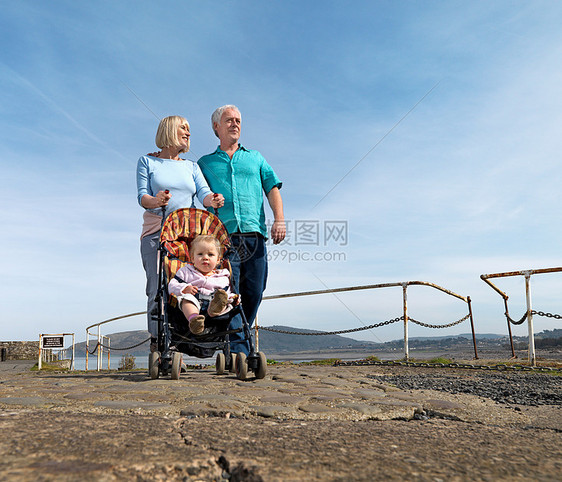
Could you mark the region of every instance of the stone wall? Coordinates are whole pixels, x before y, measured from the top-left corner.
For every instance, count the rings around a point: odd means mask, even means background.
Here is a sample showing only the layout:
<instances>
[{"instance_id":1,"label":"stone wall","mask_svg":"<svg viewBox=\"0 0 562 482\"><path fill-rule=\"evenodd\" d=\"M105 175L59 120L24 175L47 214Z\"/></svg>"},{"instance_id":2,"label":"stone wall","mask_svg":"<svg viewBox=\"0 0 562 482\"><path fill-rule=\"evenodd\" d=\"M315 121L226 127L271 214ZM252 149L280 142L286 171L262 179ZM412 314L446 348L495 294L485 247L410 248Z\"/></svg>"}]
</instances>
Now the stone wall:
<instances>
[{"instance_id":1,"label":"stone wall","mask_svg":"<svg viewBox=\"0 0 562 482\"><path fill-rule=\"evenodd\" d=\"M9 360L37 360L39 353L39 341L7 341L9 342L0 341L0 361Z\"/></svg>"}]
</instances>

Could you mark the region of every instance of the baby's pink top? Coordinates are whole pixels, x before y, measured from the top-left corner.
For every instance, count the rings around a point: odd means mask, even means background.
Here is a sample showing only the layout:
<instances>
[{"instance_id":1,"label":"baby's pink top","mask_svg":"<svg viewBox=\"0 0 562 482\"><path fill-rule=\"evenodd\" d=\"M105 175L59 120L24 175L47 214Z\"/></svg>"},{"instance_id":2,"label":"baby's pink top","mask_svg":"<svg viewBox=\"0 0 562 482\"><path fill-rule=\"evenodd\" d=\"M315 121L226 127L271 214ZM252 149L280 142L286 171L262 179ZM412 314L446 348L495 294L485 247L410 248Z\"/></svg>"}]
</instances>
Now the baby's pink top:
<instances>
[{"instance_id":1,"label":"baby's pink top","mask_svg":"<svg viewBox=\"0 0 562 482\"><path fill-rule=\"evenodd\" d=\"M229 298L232 298L230 287L230 272L226 269L213 270L209 275L205 275L199 271L191 264L188 264L177 271L176 276L184 281L181 282L174 278L169 282L168 289L170 293L180 297L182 290L188 285L196 286L203 295L212 295L216 289L223 289L229 294Z\"/></svg>"}]
</instances>

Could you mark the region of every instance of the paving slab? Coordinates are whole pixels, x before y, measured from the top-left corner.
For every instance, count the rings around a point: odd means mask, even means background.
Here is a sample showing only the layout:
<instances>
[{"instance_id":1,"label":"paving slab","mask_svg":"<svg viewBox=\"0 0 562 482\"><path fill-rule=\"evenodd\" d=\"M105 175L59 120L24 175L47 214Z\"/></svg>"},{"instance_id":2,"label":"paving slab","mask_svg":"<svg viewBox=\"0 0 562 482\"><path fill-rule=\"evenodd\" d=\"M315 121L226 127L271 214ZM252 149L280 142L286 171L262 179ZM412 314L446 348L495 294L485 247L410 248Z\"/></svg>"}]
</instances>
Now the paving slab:
<instances>
[{"instance_id":1,"label":"paving slab","mask_svg":"<svg viewBox=\"0 0 562 482\"><path fill-rule=\"evenodd\" d=\"M254 410L258 416L269 418L272 417L282 418L284 419L289 418L293 419L298 417L297 409L291 406L269 405L264 406L251 406L250 408Z\"/></svg>"},{"instance_id":2,"label":"paving slab","mask_svg":"<svg viewBox=\"0 0 562 482\"><path fill-rule=\"evenodd\" d=\"M134 400L104 400L94 402L93 406L98 407L102 407L119 410L123 410L140 409L148 410L163 409L169 410L173 407L171 405L158 403L149 402Z\"/></svg>"}]
</instances>

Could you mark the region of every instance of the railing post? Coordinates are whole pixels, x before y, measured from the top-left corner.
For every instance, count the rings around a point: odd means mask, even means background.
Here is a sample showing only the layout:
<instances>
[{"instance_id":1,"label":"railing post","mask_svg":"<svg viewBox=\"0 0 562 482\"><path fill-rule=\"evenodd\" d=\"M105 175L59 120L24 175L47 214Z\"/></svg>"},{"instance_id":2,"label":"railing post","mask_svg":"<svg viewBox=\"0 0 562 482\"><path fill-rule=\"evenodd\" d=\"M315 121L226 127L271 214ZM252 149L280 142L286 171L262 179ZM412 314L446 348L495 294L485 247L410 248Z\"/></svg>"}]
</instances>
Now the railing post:
<instances>
[{"instance_id":1,"label":"railing post","mask_svg":"<svg viewBox=\"0 0 562 482\"><path fill-rule=\"evenodd\" d=\"M75 335L73 332L72 337L72 355L71 370L75 370Z\"/></svg>"},{"instance_id":2,"label":"railing post","mask_svg":"<svg viewBox=\"0 0 562 482\"><path fill-rule=\"evenodd\" d=\"M475 355L474 359L477 361L478 357L475 332L474 325L472 309L471 304L471 299L469 295L467 298L467 302L468 306L471 325L472 334L474 350Z\"/></svg>"},{"instance_id":3,"label":"railing post","mask_svg":"<svg viewBox=\"0 0 562 482\"><path fill-rule=\"evenodd\" d=\"M102 344L101 337L101 325L98 325L98 330L97 343L98 341L97 350L97 371L100 371L101 367L101 363L102 361L101 359L102 355L101 342Z\"/></svg>"},{"instance_id":4,"label":"railing post","mask_svg":"<svg viewBox=\"0 0 562 482\"><path fill-rule=\"evenodd\" d=\"M403 291L403 303L404 325L404 357L407 362L409 360L408 327L408 322L407 299L407 283L402 283Z\"/></svg>"},{"instance_id":5,"label":"railing post","mask_svg":"<svg viewBox=\"0 0 562 482\"><path fill-rule=\"evenodd\" d=\"M42 368L42 334L40 334L39 337L39 347L38 366L38 370L41 370Z\"/></svg>"},{"instance_id":6,"label":"railing post","mask_svg":"<svg viewBox=\"0 0 562 482\"><path fill-rule=\"evenodd\" d=\"M508 298L506 297L505 296L504 301L505 311L507 324L510 343L512 353L512 357L513 359L517 358L514 347L513 338L511 327L511 323L508 315L509 315L507 302Z\"/></svg>"},{"instance_id":7,"label":"railing post","mask_svg":"<svg viewBox=\"0 0 562 482\"><path fill-rule=\"evenodd\" d=\"M531 293L530 284L530 272L525 272L525 285L526 293L527 311L528 333L528 341L529 363L532 367L536 365L535 349L534 338L533 323L532 314Z\"/></svg>"}]
</instances>

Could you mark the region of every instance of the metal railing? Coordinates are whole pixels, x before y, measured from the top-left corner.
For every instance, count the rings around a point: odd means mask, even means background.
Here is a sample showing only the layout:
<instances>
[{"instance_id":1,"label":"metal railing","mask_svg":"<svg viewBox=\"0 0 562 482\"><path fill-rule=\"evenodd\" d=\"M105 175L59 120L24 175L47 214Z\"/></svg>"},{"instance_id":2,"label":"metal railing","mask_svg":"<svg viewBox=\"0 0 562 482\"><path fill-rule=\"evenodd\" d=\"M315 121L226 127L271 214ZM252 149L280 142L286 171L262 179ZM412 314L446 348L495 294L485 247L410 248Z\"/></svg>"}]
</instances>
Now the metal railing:
<instances>
[{"instance_id":1,"label":"metal railing","mask_svg":"<svg viewBox=\"0 0 562 482\"><path fill-rule=\"evenodd\" d=\"M387 283L368 285L301 292L266 296L262 297L264 301L269 300L316 295L327 294L392 287L402 287L403 291L403 315L399 318L371 326L358 329L348 330L342 330L337 333L358 331L388 324L395 321L403 320L404 326L404 357L407 361L409 357L408 322L409 320L422 326L433 328L443 328L452 326L470 318L471 327L475 358L478 359L473 317L470 297L460 295L433 283L420 281L408 281L406 282ZM453 323L445 325L431 325L414 320L408 316L407 288L414 285L428 286L436 289L465 302L468 306L468 315ZM267 330L267 327L258 327L257 318L255 325L256 335L256 344L259 343L259 328ZM330 334L321 332L315 334ZM312 335L316 333L309 333Z\"/></svg>"},{"instance_id":2,"label":"metal railing","mask_svg":"<svg viewBox=\"0 0 562 482\"><path fill-rule=\"evenodd\" d=\"M142 312L137 312L112 318L91 325L86 328L86 354L85 369L88 370L88 358L90 354L97 352L97 369L98 371L102 369L102 357L104 346L107 350L107 368L110 368L110 350L109 338L101 334L101 325L106 324L110 322L119 320L134 316L146 314L146 310ZM97 340L95 348L90 352L89 346L90 336L95 336ZM90 329L94 328L97 327L97 334L90 333ZM107 346L103 342L104 338L107 339Z\"/></svg>"},{"instance_id":3,"label":"metal railing","mask_svg":"<svg viewBox=\"0 0 562 482\"><path fill-rule=\"evenodd\" d=\"M264 296L263 301L271 300L307 296L384 288L393 287L402 287L403 293L403 315L397 318L373 325L356 329L338 331L337 333L346 333L359 331L403 320L404 332L404 359L409 360L409 350L408 325L409 321L425 327L434 328L446 328L470 319L473 345L474 349L474 358L478 359L473 317L470 297L460 295L433 283L421 281L409 281L405 282L386 283L339 288ZM426 324L416 320L408 316L407 288L414 285L431 287L465 302L468 307L468 314L455 322L443 325ZM110 346L103 344L103 338L108 338L101 334L101 325L111 322L134 316L146 314L146 310L112 318L91 325L86 328L86 370L88 370L88 355L97 351L97 370L102 369L102 355L104 346L108 352L108 369L109 367L109 360ZM267 327L259 326L256 317L255 330L256 345L259 345L259 329L273 331ZM95 336L97 340L95 348L90 353L89 342L91 336ZM97 334L90 333L91 329L97 327ZM332 334L319 332L314 334ZM300 335L304 333L293 333Z\"/></svg>"},{"instance_id":4,"label":"metal railing","mask_svg":"<svg viewBox=\"0 0 562 482\"><path fill-rule=\"evenodd\" d=\"M562 272L562 267L556 267L554 268L549 268L530 270L525 270L491 274L483 274L479 277L495 290L503 298L505 307L505 313L507 320L508 330L513 358L515 353L511 328L511 324L519 324L527 320L528 328L528 356L530 365L535 366L536 362L533 322L533 314L536 313L532 309L530 279L533 274L540 274ZM514 276L525 276L525 286L527 310L521 320L517 321L512 320L510 316L507 303L509 296L491 282L490 279L495 278L511 277Z\"/></svg>"}]
</instances>

